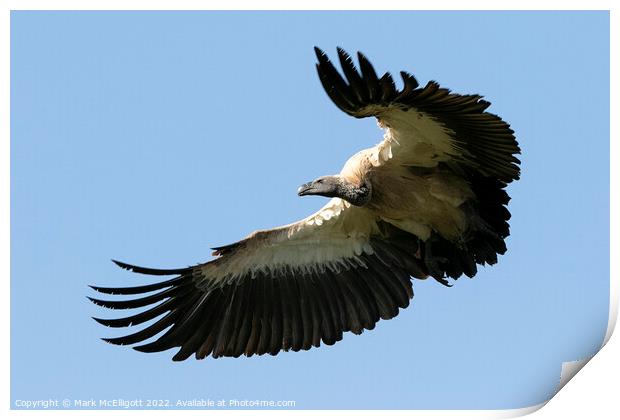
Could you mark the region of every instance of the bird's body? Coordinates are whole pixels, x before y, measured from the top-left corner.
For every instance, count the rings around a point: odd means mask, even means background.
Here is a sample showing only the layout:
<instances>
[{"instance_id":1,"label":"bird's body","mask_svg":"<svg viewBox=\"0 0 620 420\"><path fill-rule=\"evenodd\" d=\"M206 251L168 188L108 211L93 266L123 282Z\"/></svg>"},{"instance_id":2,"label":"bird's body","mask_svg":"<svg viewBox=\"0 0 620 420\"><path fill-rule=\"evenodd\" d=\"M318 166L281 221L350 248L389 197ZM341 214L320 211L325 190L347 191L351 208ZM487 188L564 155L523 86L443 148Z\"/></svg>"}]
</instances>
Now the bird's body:
<instances>
[{"instance_id":1,"label":"bird's body","mask_svg":"<svg viewBox=\"0 0 620 420\"><path fill-rule=\"evenodd\" d=\"M326 176L300 186L299 195L321 195L332 199L319 211L298 222L272 229L256 231L236 243L214 249L215 260L179 270L156 270L118 263L123 268L150 275L177 275L171 280L145 286L122 288L95 287L99 292L125 295L149 292L158 292L142 298L125 301L92 301L114 309L139 308L160 301L157 306L126 318L97 321L112 328L138 324L164 316L136 334L107 340L117 344L131 344L143 341L170 327L158 340L135 348L149 352L181 347L174 360L182 360L195 353L196 358L276 353L282 350L299 350L337 342L347 330L358 334L373 327L379 319L388 319L398 314L399 308L407 307L413 295L411 278L425 279L429 276L446 285L446 277L475 276L478 264L493 264L506 250L504 239L509 235L506 185L520 176L516 155L520 151L509 126L498 117L485 111L490 104L477 95L457 95L431 82L421 89L412 75L402 72L404 88L397 90L389 73L378 79L367 59L359 53L361 73L354 67L349 56L339 48L338 54L346 80L341 77L322 51L317 50L319 77L328 95L341 110L358 118L374 116L385 132L381 143L352 155L338 175Z\"/></svg>"},{"instance_id":2,"label":"bird's body","mask_svg":"<svg viewBox=\"0 0 620 420\"><path fill-rule=\"evenodd\" d=\"M444 238L458 241L467 229L467 220L464 210L459 207L469 199L474 197L471 190L464 180L448 172L442 171L435 168L417 171L405 166L399 166L395 168L378 167L370 169L366 176L372 186L373 194L366 207L374 212L376 217L416 236L421 240L427 240L430 236L431 232L436 231Z\"/></svg>"}]
</instances>

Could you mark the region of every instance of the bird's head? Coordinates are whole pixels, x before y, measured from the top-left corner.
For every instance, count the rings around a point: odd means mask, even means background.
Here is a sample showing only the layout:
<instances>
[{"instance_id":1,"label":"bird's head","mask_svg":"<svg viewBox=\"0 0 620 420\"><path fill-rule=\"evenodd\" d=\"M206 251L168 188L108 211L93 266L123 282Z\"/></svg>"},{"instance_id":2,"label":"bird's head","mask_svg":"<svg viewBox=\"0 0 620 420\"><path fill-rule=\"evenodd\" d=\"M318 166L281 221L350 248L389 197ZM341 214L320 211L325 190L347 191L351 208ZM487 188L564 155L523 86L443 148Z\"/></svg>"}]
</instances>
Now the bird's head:
<instances>
[{"instance_id":1,"label":"bird's head","mask_svg":"<svg viewBox=\"0 0 620 420\"><path fill-rule=\"evenodd\" d=\"M358 186L344 179L340 176L324 176L302 185L298 189L298 196L313 195L318 195L326 197L338 197L343 199L356 206L362 206L368 202L370 198L371 189L368 183Z\"/></svg>"},{"instance_id":2,"label":"bird's head","mask_svg":"<svg viewBox=\"0 0 620 420\"><path fill-rule=\"evenodd\" d=\"M323 176L300 186L297 191L299 196L312 195L319 195L327 197L336 197L341 188L342 180L336 176Z\"/></svg>"}]
</instances>

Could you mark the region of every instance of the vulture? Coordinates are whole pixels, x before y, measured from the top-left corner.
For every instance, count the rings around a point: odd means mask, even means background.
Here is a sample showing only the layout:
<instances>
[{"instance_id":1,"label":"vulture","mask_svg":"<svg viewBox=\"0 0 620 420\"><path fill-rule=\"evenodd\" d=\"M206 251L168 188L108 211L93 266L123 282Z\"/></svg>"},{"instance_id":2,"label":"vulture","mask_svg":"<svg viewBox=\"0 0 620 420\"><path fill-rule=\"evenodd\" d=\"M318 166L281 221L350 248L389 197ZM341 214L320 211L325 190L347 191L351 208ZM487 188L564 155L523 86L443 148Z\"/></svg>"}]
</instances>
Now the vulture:
<instances>
[{"instance_id":1,"label":"vulture","mask_svg":"<svg viewBox=\"0 0 620 420\"><path fill-rule=\"evenodd\" d=\"M479 265L494 264L506 250L505 238L510 234L507 185L520 177L520 149L509 124L486 109L491 105L478 94L458 95L430 80L423 88L412 74L401 71L402 87L398 89L390 72L379 77L363 53L357 53L358 67L344 49L337 49L340 72L323 51L316 47L318 77L328 97L341 111L356 118L375 117L384 134L380 142L353 155L337 175L323 176L298 188L298 196L317 195L331 198L320 210L297 222L267 230L258 230L237 242L212 249L215 259L181 269L153 269L112 261L125 270L152 276L168 276L160 281L132 287L91 287L98 293L125 296L110 300L89 298L94 304L115 310L140 309L136 313L118 319L94 319L105 326L115 328L141 325L135 333L102 340L119 345L134 345L139 352L158 352L178 348L172 360L179 361L194 355L198 359L260 355L305 350L341 341L345 332L356 334L373 329L378 321L394 318L413 298L412 279L433 279L448 286L461 276L474 277Z\"/></svg>"}]
</instances>

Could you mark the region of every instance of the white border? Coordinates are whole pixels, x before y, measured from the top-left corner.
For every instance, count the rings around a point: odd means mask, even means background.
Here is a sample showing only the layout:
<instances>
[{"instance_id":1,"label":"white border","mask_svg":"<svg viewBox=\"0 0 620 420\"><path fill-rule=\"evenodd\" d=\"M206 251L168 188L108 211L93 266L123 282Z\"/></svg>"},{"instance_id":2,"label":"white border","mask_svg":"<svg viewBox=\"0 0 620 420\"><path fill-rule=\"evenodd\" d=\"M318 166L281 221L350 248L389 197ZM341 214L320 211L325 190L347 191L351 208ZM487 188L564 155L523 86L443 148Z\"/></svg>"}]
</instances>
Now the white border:
<instances>
[{"instance_id":1,"label":"white border","mask_svg":"<svg viewBox=\"0 0 620 420\"><path fill-rule=\"evenodd\" d=\"M131 0L86 1L70 0L48 1L40 0L2 1L0 20L0 62L4 63L0 68L0 176L0 219L4 227L3 232L10 232L10 125L10 10L233 10L237 9L262 10L337 10L354 8L360 10L598 10L611 10L611 93L610 120L611 148L610 152L611 184L611 216L620 210L618 203L618 167L614 166L618 156L618 125L620 92L618 92L618 38L619 8L616 0L564 1L542 0L500 1L480 0L444 0L407 2L394 0L348 2L329 0L299 1L292 5L290 1L262 0L258 9L255 1L239 0L218 4L212 4L195 0L153 0L149 1ZM619 412L616 393L620 369L617 358L620 346L616 338L585 368L578 381L573 381L553 399L549 407L533 415L539 418L581 418L586 415L599 419L613 418ZM533 413L547 403L515 410L387 411L251 411L252 418L313 418L318 415L331 413L350 418L374 418L379 415L400 418L409 418L413 415L425 418L509 418ZM10 240L7 234L0 243L0 266L4 275L4 305L5 315L2 330L6 338L10 336ZM47 416L61 418L87 415L82 411L39 411L35 412L10 410L10 375L2 384L4 410L9 417ZM238 418L248 414L244 411L186 411L175 411L174 416L205 419L203 417ZM618 279L618 263L612 256L618 256L618 220L612 216L610 228L611 279ZM616 323L618 308L618 282L613 280L610 289L610 310L608 327L604 343L608 343ZM564 363L559 390L588 362L587 360ZM165 411L117 411L112 415L125 418L145 414L152 418L167 418L172 414ZM0 348L5 361L5 372L10 372L9 346L5 345ZM103 418L112 414L104 411L88 411L88 417Z\"/></svg>"},{"instance_id":2,"label":"white border","mask_svg":"<svg viewBox=\"0 0 620 420\"><path fill-rule=\"evenodd\" d=\"M9 10L611 10L616 0L592 0L588 1L578 0L505 0L500 2L493 0L470 0L465 4L460 0L411 1L403 0L384 0L380 2L364 0L301 0L294 3L284 0L262 0L257 8L257 1L247 0L233 0L215 3L199 0L68 0L6 0L4 9Z\"/></svg>"}]
</instances>

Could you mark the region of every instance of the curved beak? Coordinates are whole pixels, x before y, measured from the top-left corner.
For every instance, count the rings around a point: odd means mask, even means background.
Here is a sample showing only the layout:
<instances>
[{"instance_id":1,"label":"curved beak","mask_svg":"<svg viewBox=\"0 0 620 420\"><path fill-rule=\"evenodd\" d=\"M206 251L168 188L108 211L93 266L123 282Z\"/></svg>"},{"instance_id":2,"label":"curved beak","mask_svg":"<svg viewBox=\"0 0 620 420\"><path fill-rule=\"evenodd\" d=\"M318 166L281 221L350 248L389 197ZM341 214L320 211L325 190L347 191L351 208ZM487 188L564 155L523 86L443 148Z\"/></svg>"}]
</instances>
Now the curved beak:
<instances>
[{"instance_id":1,"label":"curved beak","mask_svg":"<svg viewBox=\"0 0 620 420\"><path fill-rule=\"evenodd\" d=\"M297 191L298 195L298 196L302 196L312 194L312 193L314 189L313 182L309 182L300 186Z\"/></svg>"}]
</instances>

